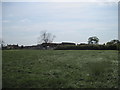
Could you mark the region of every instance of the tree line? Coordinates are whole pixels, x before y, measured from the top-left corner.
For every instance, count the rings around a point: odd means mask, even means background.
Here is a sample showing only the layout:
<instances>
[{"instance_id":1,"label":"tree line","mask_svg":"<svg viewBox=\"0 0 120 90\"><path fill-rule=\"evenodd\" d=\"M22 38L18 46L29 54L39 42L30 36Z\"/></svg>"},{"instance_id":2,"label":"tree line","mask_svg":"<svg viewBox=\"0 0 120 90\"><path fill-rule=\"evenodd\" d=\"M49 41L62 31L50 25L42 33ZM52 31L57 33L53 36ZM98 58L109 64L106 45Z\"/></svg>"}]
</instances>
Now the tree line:
<instances>
[{"instance_id":1,"label":"tree line","mask_svg":"<svg viewBox=\"0 0 120 90\"><path fill-rule=\"evenodd\" d=\"M87 44L83 43L84 44L79 44L75 45L77 44L70 42L72 43L68 42L62 42L61 44L53 43L52 43L56 36L51 34L51 33L46 32L48 31L43 31L39 34L41 35L38 37L38 44L37 46L31 46L29 47L25 46L28 48L34 48L32 47L36 48L37 47L39 49L41 48L42 50L43 48L46 49L51 48L57 50L119 50L120 48L120 41L118 40L112 40L109 42L103 44L99 44L99 38L95 36L90 37L88 38L88 42ZM3 45L4 41L2 39L0 42L1 43L1 47L5 47ZM19 45L14 45L11 47L13 47L17 48L18 46ZM22 44L21 48L18 49L20 49L24 48Z\"/></svg>"},{"instance_id":2,"label":"tree line","mask_svg":"<svg viewBox=\"0 0 120 90\"><path fill-rule=\"evenodd\" d=\"M74 43L74 45L71 43L67 43L63 45L64 44L58 45L56 46L55 50L116 50L120 49L120 41L118 40L111 40L111 41L106 43L105 45L105 43L102 45L99 44L99 38L95 36L90 37L88 39L88 43L86 44L81 44L75 45ZM43 42L41 43L45 45L45 47L47 47L47 43L50 44L48 43L52 43L53 39L54 41L55 35L53 35L49 33L48 34L45 30L44 32L42 32L39 38L40 42Z\"/></svg>"}]
</instances>

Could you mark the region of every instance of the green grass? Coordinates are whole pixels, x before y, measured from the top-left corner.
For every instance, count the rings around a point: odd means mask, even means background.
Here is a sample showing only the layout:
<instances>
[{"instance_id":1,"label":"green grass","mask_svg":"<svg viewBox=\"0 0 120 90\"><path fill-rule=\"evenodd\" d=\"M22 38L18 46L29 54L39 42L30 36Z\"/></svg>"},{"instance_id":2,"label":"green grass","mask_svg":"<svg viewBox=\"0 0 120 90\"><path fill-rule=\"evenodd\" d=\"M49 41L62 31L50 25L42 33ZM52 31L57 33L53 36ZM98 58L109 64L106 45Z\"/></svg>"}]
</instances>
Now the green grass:
<instances>
[{"instance_id":1,"label":"green grass","mask_svg":"<svg viewBox=\"0 0 120 90\"><path fill-rule=\"evenodd\" d=\"M2 69L3 75L3 88L118 88L118 51L108 50L4 50L2 55L3 61L2 59L3 71Z\"/></svg>"}]
</instances>

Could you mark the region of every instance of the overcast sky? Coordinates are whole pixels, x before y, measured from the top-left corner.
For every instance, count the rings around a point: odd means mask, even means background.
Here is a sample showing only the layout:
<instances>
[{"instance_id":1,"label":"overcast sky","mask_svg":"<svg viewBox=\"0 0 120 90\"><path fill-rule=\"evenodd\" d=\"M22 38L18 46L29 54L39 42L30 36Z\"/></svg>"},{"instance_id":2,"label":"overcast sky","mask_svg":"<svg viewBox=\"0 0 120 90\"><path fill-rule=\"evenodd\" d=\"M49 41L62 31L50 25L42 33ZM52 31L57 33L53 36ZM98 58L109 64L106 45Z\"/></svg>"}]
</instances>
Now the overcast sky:
<instances>
[{"instance_id":1,"label":"overcast sky","mask_svg":"<svg viewBox=\"0 0 120 90\"><path fill-rule=\"evenodd\" d=\"M7 44L11 44L30 45L37 44L37 38L38 38L41 31L46 30L56 36L54 42L61 42L65 41L79 43L87 43L89 37L93 36L97 36L100 40L100 43L104 43L114 39L118 39L118 7L117 3L109 2L85 2L57 2L9 2L3 2L2 5L2 13L3 17L2 18L3 26L2 31L3 29L3 39L6 43Z\"/></svg>"}]
</instances>

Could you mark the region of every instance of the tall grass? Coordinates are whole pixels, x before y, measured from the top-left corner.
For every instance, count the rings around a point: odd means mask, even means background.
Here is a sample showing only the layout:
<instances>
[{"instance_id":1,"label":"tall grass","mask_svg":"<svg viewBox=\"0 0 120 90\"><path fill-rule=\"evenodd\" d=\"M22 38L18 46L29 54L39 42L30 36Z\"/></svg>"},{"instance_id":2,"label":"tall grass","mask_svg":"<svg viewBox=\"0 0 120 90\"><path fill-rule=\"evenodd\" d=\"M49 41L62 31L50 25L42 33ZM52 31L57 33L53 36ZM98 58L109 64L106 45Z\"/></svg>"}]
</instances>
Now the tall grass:
<instances>
[{"instance_id":1,"label":"tall grass","mask_svg":"<svg viewBox=\"0 0 120 90\"><path fill-rule=\"evenodd\" d=\"M116 51L108 50L110 51L98 50L76 50L78 51L70 50L10 50L8 50L3 51L3 62L3 88L117 88L118 86L118 61L117 63L118 57L118 52Z\"/></svg>"}]
</instances>

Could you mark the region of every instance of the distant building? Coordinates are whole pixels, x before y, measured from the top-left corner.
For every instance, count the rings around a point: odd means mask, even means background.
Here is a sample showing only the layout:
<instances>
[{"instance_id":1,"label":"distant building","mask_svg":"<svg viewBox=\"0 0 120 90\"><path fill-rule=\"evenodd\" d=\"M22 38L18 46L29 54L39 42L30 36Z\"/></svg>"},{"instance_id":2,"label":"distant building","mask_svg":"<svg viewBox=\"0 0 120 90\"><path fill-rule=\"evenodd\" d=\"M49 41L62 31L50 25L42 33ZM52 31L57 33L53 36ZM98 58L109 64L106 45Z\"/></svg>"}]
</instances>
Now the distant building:
<instances>
[{"instance_id":1,"label":"distant building","mask_svg":"<svg viewBox=\"0 0 120 90\"><path fill-rule=\"evenodd\" d=\"M77 45L75 43L67 42L62 42L61 45Z\"/></svg>"},{"instance_id":2,"label":"distant building","mask_svg":"<svg viewBox=\"0 0 120 90\"><path fill-rule=\"evenodd\" d=\"M17 43L17 45L12 44L14 45L7 45L6 48L9 49L16 49L20 48Z\"/></svg>"}]
</instances>

